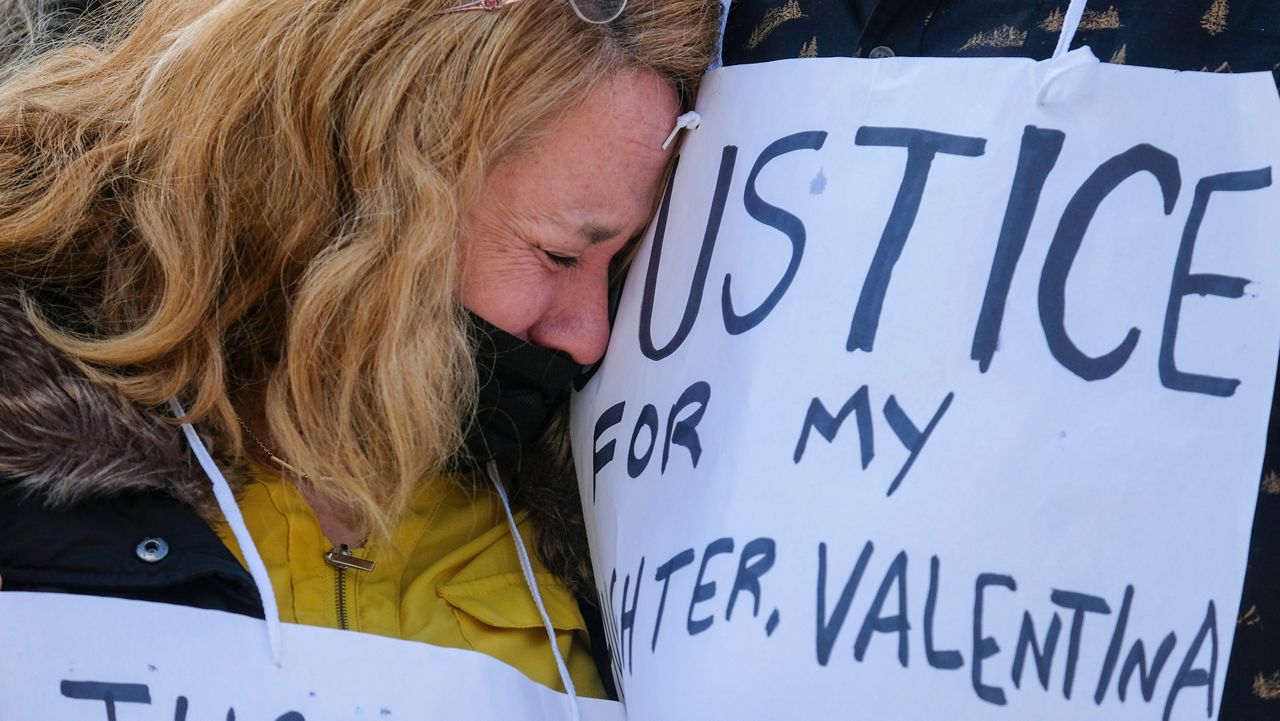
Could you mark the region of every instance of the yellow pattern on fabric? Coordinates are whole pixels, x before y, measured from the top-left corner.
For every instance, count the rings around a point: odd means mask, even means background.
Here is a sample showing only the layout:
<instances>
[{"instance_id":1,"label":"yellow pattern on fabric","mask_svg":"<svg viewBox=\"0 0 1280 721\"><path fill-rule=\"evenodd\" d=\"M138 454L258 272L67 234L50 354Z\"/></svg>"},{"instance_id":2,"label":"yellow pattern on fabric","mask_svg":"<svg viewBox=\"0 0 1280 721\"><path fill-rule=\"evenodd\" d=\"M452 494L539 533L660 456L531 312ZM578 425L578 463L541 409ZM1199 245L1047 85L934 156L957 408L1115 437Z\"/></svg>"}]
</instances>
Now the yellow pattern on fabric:
<instances>
[{"instance_id":1,"label":"yellow pattern on fabric","mask_svg":"<svg viewBox=\"0 0 1280 721\"><path fill-rule=\"evenodd\" d=\"M1280 700L1280 670L1268 676L1258 673L1253 680L1252 688L1253 692L1260 698L1267 700Z\"/></svg>"},{"instance_id":2,"label":"yellow pattern on fabric","mask_svg":"<svg viewBox=\"0 0 1280 721\"><path fill-rule=\"evenodd\" d=\"M373 571L346 570L344 599L349 630L482 652L513 666L537 682L564 692L544 627L524 578L500 501L494 493L467 490L449 477L424 485L388 542L366 544L352 554L377 563ZM322 558L332 547L321 531L315 515L296 488L269 469L253 465L254 480L237 497L248 528L268 570L284 622L338 628L337 571ZM528 543L536 532L525 510L514 515L530 556L548 616L556 630L557 643L580 695L601 698L606 696L589 650L584 620L569 589L543 566ZM213 529L244 565L240 549L224 520Z\"/></svg>"},{"instance_id":3,"label":"yellow pattern on fabric","mask_svg":"<svg viewBox=\"0 0 1280 721\"><path fill-rule=\"evenodd\" d=\"M1270 495L1275 495L1280 494L1280 476L1273 471L1269 471L1264 476L1262 480L1262 488L1264 492Z\"/></svg>"},{"instance_id":4,"label":"yellow pattern on fabric","mask_svg":"<svg viewBox=\"0 0 1280 721\"><path fill-rule=\"evenodd\" d=\"M1242 626L1249 626L1256 625L1261 623L1261 618L1258 612L1256 604L1250 607L1241 617L1237 619L1237 625Z\"/></svg>"},{"instance_id":5,"label":"yellow pattern on fabric","mask_svg":"<svg viewBox=\"0 0 1280 721\"><path fill-rule=\"evenodd\" d=\"M1227 0L1215 0L1203 16L1201 20L1201 27L1211 35L1218 35L1227 29L1227 19L1230 9Z\"/></svg>"},{"instance_id":6,"label":"yellow pattern on fabric","mask_svg":"<svg viewBox=\"0 0 1280 721\"><path fill-rule=\"evenodd\" d=\"M786 5L770 9L758 26L754 29L747 43L748 49L754 49L770 34L778 27L788 21L807 17L800 9L798 0L788 0Z\"/></svg>"},{"instance_id":7,"label":"yellow pattern on fabric","mask_svg":"<svg viewBox=\"0 0 1280 721\"><path fill-rule=\"evenodd\" d=\"M1103 30L1116 30L1122 27L1121 19L1116 8L1112 6L1104 11L1085 10L1079 23L1078 30L1082 31ZM1040 29L1049 32L1062 32L1065 20L1065 15L1061 9L1055 9L1048 17L1039 24Z\"/></svg>"},{"instance_id":8,"label":"yellow pattern on fabric","mask_svg":"<svg viewBox=\"0 0 1280 721\"><path fill-rule=\"evenodd\" d=\"M1040 29L1049 32L1059 32L1063 29L1065 21L1065 15L1061 9L1054 9L1039 25Z\"/></svg>"},{"instance_id":9,"label":"yellow pattern on fabric","mask_svg":"<svg viewBox=\"0 0 1280 721\"><path fill-rule=\"evenodd\" d=\"M1009 25L1005 25L993 30L976 33L968 39L966 43L959 48L958 52L979 48L1001 48L1020 47L1024 45L1027 39L1028 33Z\"/></svg>"}]
</instances>

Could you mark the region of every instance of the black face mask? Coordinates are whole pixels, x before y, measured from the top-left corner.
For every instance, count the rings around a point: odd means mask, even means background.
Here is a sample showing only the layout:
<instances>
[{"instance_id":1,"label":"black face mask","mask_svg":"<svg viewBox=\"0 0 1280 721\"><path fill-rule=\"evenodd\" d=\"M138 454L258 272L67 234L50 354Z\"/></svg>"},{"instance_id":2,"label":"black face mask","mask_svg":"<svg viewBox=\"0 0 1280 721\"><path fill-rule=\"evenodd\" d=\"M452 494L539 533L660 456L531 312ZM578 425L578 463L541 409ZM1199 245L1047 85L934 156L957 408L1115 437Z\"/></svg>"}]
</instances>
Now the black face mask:
<instances>
[{"instance_id":1,"label":"black face mask","mask_svg":"<svg viewBox=\"0 0 1280 721\"><path fill-rule=\"evenodd\" d=\"M452 469L465 470L488 461L513 458L529 448L567 394L574 378L584 369L566 354L541 347L516 337L471 314L472 328L479 392L476 414L466 432L465 447L471 458L456 457L450 464Z\"/></svg>"}]
</instances>

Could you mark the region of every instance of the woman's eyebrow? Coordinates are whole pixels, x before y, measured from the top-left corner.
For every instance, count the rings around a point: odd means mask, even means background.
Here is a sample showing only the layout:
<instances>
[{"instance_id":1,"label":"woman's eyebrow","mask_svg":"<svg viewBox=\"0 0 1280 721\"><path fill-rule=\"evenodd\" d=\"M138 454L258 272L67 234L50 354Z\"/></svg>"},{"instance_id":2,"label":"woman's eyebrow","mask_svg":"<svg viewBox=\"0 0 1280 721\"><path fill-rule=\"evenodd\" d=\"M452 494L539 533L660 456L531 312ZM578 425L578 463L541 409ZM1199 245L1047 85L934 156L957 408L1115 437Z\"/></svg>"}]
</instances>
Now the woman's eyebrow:
<instances>
[{"instance_id":1,"label":"woman's eyebrow","mask_svg":"<svg viewBox=\"0 0 1280 721\"><path fill-rule=\"evenodd\" d=\"M592 245L607 241L620 235L622 231L617 229L589 223L581 226L580 231L581 235L587 239Z\"/></svg>"}]
</instances>

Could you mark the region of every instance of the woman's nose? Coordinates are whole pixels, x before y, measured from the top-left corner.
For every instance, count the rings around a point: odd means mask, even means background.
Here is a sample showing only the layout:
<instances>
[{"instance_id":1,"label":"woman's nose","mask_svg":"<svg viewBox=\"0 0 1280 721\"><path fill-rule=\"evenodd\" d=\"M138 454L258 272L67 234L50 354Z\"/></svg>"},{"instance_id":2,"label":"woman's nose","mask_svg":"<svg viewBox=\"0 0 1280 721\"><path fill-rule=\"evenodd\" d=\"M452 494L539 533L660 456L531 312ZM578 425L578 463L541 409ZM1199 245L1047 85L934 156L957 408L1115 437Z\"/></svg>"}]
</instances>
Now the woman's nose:
<instances>
[{"instance_id":1,"label":"woman's nose","mask_svg":"<svg viewBox=\"0 0 1280 721\"><path fill-rule=\"evenodd\" d=\"M579 364L590 366L602 357L608 345L610 330L608 311L608 277L607 268L592 273L580 272L558 289L557 297L549 310L537 323L530 334L533 343L567 353Z\"/></svg>"}]
</instances>

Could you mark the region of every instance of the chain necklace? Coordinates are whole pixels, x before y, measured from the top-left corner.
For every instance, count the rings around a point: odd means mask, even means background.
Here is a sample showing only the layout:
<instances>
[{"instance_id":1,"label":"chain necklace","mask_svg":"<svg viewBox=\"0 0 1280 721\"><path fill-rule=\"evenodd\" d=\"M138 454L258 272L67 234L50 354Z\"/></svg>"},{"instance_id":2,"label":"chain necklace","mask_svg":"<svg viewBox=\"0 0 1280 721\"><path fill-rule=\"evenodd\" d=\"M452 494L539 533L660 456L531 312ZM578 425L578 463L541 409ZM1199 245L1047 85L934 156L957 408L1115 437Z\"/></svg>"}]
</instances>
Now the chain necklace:
<instances>
[{"instance_id":1,"label":"chain necklace","mask_svg":"<svg viewBox=\"0 0 1280 721\"><path fill-rule=\"evenodd\" d=\"M239 415L233 411L233 414L241 427L258 448L272 461L288 471L295 474L304 480L310 480L307 474L286 461L275 454L259 440Z\"/></svg>"},{"instance_id":2,"label":"chain necklace","mask_svg":"<svg viewBox=\"0 0 1280 721\"><path fill-rule=\"evenodd\" d=\"M324 554L323 558L327 563L340 571L350 569L368 572L375 568L375 561L355 557L352 553L348 544L340 544ZM261 442L238 414L233 411L233 414L241 427L258 448L272 461L288 471L309 482L308 475L275 454ZM367 537L356 544L355 548L362 548L367 542ZM340 587L343 578L340 572L338 577Z\"/></svg>"}]
</instances>

